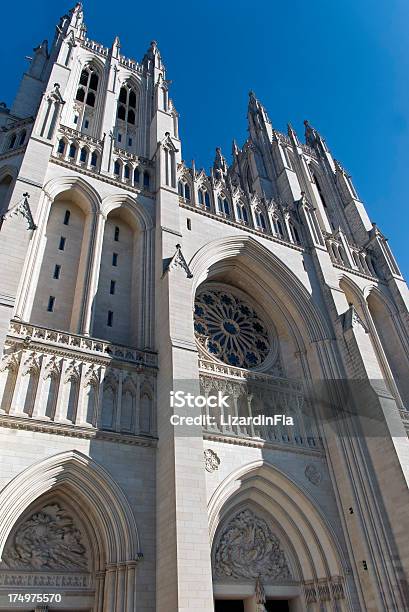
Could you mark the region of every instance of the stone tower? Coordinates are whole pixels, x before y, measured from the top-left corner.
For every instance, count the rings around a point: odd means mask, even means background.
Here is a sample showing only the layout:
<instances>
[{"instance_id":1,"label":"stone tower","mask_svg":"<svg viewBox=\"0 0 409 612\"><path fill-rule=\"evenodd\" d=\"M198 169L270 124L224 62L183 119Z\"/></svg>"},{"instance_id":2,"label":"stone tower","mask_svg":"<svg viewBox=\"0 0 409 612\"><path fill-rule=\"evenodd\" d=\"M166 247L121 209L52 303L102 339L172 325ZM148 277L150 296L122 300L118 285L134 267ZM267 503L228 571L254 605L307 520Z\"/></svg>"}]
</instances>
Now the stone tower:
<instances>
[{"instance_id":1,"label":"stone tower","mask_svg":"<svg viewBox=\"0 0 409 612\"><path fill-rule=\"evenodd\" d=\"M370 220L346 170L333 157L321 134L305 120L305 145L289 125L287 136L277 131L253 91L249 95L248 114L249 136L241 149L234 141L230 165L218 147L210 174L182 163L177 117L159 48L153 41L141 62L122 56L117 36L109 48L87 37L82 5L78 3L58 24L52 45L44 41L35 50L12 107L0 106L0 357L0 609L124 612L303 611L409 610L408 572L409 356L408 290L384 235ZM176 389L201 398L181 410L169 398ZM262 420L271 413L292 417L270 426ZM220 394L229 400L217 408L209 400ZM181 416L195 417L182 425Z\"/></svg>"}]
</instances>

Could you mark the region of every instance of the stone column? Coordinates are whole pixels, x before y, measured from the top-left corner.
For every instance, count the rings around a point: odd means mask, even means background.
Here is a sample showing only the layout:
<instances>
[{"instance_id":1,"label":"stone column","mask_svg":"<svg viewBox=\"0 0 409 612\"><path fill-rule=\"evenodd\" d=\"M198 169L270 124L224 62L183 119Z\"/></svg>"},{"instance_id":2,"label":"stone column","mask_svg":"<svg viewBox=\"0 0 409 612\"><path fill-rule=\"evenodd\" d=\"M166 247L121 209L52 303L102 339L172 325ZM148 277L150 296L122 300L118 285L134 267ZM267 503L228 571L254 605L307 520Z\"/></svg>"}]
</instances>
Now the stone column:
<instances>
[{"instance_id":1,"label":"stone column","mask_svg":"<svg viewBox=\"0 0 409 612\"><path fill-rule=\"evenodd\" d=\"M157 611L170 610L174 612L214 612L211 567L211 557L208 527L202 429L200 425L184 428L171 425L170 418L174 411L170 405L170 391L183 388L199 394L198 359L193 333L193 323L191 303L192 293L192 282L183 266L183 261L175 257L165 275L159 281L157 310L161 315L157 320L158 327L157 336L159 344L158 409L157 500ZM198 416L201 412L199 408L189 408L189 416Z\"/></svg>"},{"instance_id":2,"label":"stone column","mask_svg":"<svg viewBox=\"0 0 409 612\"><path fill-rule=\"evenodd\" d=\"M104 230L106 218L102 213L98 213L96 221L95 232L89 262L89 276L87 285L85 291L84 303L82 316L81 333L85 335L90 335L92 330L93 318L93 305L98 288L99 274L104 234Z\"/></svg>"}]
</instances>

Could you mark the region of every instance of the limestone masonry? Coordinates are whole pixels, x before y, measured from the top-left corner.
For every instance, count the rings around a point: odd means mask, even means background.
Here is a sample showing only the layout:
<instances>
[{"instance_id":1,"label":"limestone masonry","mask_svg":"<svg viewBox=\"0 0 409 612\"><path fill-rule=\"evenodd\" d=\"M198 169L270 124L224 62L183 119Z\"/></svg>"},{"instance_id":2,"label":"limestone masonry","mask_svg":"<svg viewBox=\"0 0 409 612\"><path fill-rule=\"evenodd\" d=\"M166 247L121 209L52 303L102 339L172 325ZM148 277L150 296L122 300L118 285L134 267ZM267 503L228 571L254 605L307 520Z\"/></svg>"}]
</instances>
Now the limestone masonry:
<instances>
[{"instance_id":1,"label":"limestone masonry","mask_svg":"<svg viewBox=\"0 0 409 612\"><path fill-rule=\"evenodd\" d=\"M140 63L121 55L119 38L108 48L87 37L81 4L77 4L58 24L53 42L37 46L11 108L0 103L0 611L130 612L409 611L409 492L409 344L408 289L382 231L371 221L346 169L334 159L322 135L305 120L305 144L289 125L287 135L276 131L259 99L250 91L248 107L249 139L240 147L234 141L230 166L219 148L210 174L182 162L177 114L157 42L152 42ZM197 400L177 407L173 399L189 393Z\"/></svg>"}]
</instances>

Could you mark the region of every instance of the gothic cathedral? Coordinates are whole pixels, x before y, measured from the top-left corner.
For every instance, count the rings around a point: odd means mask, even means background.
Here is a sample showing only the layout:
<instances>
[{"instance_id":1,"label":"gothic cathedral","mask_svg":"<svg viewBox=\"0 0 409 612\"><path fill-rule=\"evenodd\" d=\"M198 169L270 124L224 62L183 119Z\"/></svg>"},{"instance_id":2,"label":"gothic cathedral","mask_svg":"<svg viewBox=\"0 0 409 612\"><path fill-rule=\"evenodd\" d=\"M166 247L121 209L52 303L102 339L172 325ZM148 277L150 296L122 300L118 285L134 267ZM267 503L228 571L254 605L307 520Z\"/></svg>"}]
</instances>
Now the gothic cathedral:
<instances>
[{"instance_id":1,"label":"gothic cathedral","mask_svg":"<svg viewBox=\"0 0 409 612\"><path fill-rule=\"evenodd\" d=\"M11 108L0 104L0 611L133 612L312 612L409 611L409 472L409 292L384 234L370 219L346 169L334 158L321 134L305 120L305 141L289 125L287 135L275 130L262 103L250 91L248 106L248 138L241 148L234 141L230 165L219 148L210 174L182 162L177 114L157 42L152 42L141 62L122 56L118 37L109 48L87 37L81 3L59 21L53 42L43 41L35 50Z\"/></svg>"}]
</instances>

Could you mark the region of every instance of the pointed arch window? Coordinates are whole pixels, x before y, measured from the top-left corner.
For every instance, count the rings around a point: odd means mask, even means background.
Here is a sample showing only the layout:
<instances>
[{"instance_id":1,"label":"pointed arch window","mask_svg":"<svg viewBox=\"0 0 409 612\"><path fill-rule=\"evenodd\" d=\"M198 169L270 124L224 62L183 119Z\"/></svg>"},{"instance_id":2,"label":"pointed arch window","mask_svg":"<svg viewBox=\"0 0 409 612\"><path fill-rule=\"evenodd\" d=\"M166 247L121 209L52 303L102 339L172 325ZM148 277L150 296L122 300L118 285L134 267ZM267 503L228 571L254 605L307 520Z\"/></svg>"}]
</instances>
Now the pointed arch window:
<instances>
[{"instance_id":1,"label":"pointed arch window","mask_svg":"<svg viewBox=\"0 0 409 612\"><path fill-rule=\"evenodd\" d=\"M289 226L291 234L292 241L299 244L301 243L300 236L297 228L293 222L291 221L289 221Z\"/></svg>"},{"instance_id":2,"label":"pointed arch window","mask_svg":"<svg viewBox=\"0 0 409 612\"><path fill-rule=\"evenodd\" d=\"M279 219L275 216L272 217L273 226L273 230L276 235L281 238L283 237L283 232L282 225Z\"/></svg>"},{"instance_id":3,"label":"pointed arch window","mask_svg":"<svg viewBox=\"0 0 409 612\"><path fill-rule=\"evenodd\" d=\"M188 183L184 181L179 181L178 187L178 191L180 196L181 197L188 201L190 201L190 187Z\"/></svg>"},{"instance_id":4,"label":"pointed arch window","mask_svg":"<svg viewBox=\"0 0 409 612\"><path fill-rule=\"evenodd\" d=\"M58 153L62 155L65 151L66 143L64 139L60 139L58 146Z\"/></svg>"},{"instance_id":5,"label":"pointed arch window","mask_svg":"<svg viewBox=\"0 0 409 612\"><path fill-rule=\"evenodd\" d=\"M117 116L119 120L126 121L128 124L135 125L136 121L136 117L137 95L135 90L130 86L125 84L121 87L118 101L118 105Z\"/></svg>"},{"instance_id":6,"label":"pointed arch window","mask_svg":"<svg viewBox=\"0 0 409 612\"><path fill-rule=\"evenodd\" d=\"M198 204L208 210L210 210L210 199L209 192L204 187L200 187L198 191Z\"/></svg>"},{"instance_id":7,"label":"pointed arch window","mask_svg":"<svg viewBox=\"0 0 409 612\"><path fill-rule=\"evenodd\" d=\"M267 228L264 215L263 212L258 209L256 209L255 214L256 224L258 229L264 231L266 231Z\"/></svg>"},{"instance_id":8,"label":"pointed arch window","mask_svg":"<svg viewBox=\"0 0 409 612\"><path fill-rule=\"evenodd\" d=\"M80 162L84 163L87 161L88 153L87 149L84 146L81 150L80 155Z\"/></svg>"},{"instance_id":9,"label":"pointed arch window","mask_svg":"<svg viewBox=\"0 0 409 612\"><path fill-rule=\"evenodd\" d=\"M24 130L20 133L19 137L18 146L22 146L24 144L26 137L26 130Z\"/></svg>"},{"instance_id":10,"label":"pointed arch window","mask_svg":"<svg viewBox=\"0 0 409 612\"><path fill-rule=\"evenodd\" d=\"M247 209L244 203L243 202L239 202L236 207L237 211L237 218L239 222L246 224L248 224L248 214Z\"/></svg>"},{"instance_id":11,"label":"pointed arch window","mask_svg":"<svg viewBox=\"0 0 409 612\"><path fill-rule=\"evenodd\" d=\"M82 70L78 90L77 88L76 100L83 103L85 101L86 105L93 107L95 106L96 98L96 94L98 89L99 81L99 77L96 71L92 67L88 66Z\"/></svg>"},{"instance_id":12,"label":"pointed arch window","mask_svg":"<svg viewBox=\"0 0 409 612\"><path fill-rule=\"evenodd\" d=\"M320 183L315 173L314 172L313 177L314 181L316 185L318 193L324 207L324 208L328 208L325 198L323 194L322 188Z\"/></svg>"},{"instance_id":13,"label":"pointed arch window","mask_svg":"<svg viewBox=\"0 0 409 612\"><path fill-rule=\"evenodd\" d=\"M218 197L218 209L219 213L225 216L230 216L230 208L229 203L226 197L222 195Z\"/></svg>"}]
</instances>

